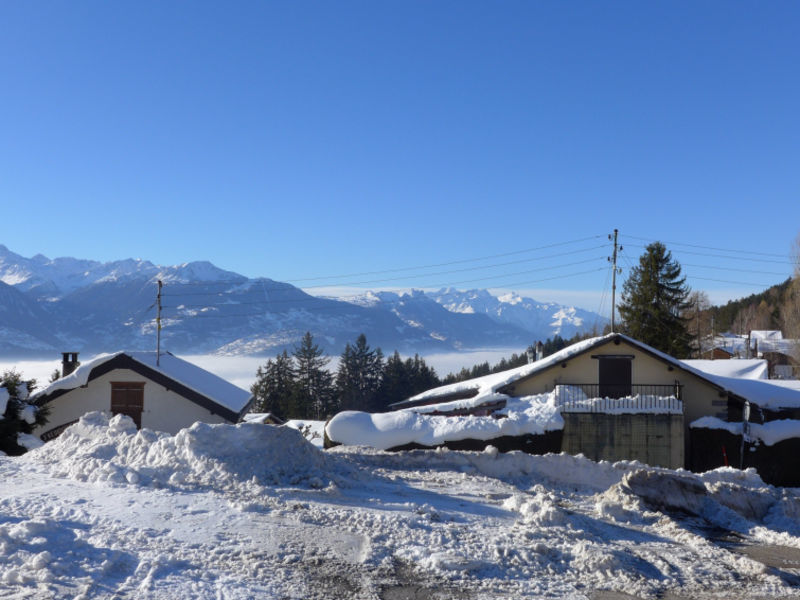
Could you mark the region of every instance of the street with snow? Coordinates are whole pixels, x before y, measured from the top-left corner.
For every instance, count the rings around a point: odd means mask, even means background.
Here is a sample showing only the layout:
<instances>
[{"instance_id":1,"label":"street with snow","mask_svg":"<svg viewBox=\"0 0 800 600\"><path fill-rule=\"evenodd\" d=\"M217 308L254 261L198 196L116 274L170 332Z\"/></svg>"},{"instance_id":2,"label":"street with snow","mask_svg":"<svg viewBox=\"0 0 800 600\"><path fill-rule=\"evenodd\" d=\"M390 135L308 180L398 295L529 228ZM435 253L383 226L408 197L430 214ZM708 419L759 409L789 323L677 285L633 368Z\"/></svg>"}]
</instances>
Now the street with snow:
<instances>
[{"instance_id":1,"label":"street with snow","mask_svg":"<svg viewBox=\"0 0 800 600\"><path fill-rule=\"evenodd\" d=\"M521 453L426 451L395 453L346 446L323 452L294 429L257 424L195 425L172 436L136 428L127 417L91 413L53 442L20 457L0 457L0 595L4 598L263 598L290 599L599 598L800 598L800 491L764 485L755 472L723 469L701 475L648 467L638 463L601 463L566 455L533 456Z\"/></svg>"}]
</instances>

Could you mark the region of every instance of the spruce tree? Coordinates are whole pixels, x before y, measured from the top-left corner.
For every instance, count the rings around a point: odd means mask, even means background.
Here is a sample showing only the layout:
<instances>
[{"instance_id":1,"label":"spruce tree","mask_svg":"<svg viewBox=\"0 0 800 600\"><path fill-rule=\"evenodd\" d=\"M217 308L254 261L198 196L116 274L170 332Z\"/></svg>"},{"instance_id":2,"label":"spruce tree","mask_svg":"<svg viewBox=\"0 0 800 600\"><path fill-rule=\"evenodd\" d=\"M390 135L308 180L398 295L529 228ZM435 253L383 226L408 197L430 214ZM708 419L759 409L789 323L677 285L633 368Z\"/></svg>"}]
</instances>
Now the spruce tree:
<instances>
[{"instance_id":1,"label":"spruce tree","mask_svg":"<svg viewBox=\"0 0 800 600\"><path fill-rule=\"evenodd\" d=\"M323 356L323 351L314 342L311 333L307 332L293 353L295 364L296 383L291 397L289 413L292 418L321 419L333 414L338 408L336 403L332 376L327 369L329 359Z\"/></svg>"},{"instance_id":2,"label":"spruce tree","mask_svg":"<svg viewBox=\"0 0 800 600\"><path fill-rule=\"evenodd\" d=\"M410 383L407 369L403 360L396 350L394 354L387 359L384 366L380 386L376 395L376 401L372 409L377 412L388 410L391 404L404 400L413 394L409 393L410 387Z\"/></svg>"},{"instance_id":3,"label":"spruce tree","mask_svg":"<svg viewBox=\"0 0 800 600\"><path fill-rule=\"evenodd\" d=\"M27 449L18 443L18 437L20 433L31 434L36 426L44 425L47 421L48 410L46 406L39 406L29 400L29 393L33 391L36 386L35 380L24 380L19 372L13 370L4 372L0 381L0 452L10 455L21 455Z\"/></svg>"},{"instance_id":4,"label":"spruce tree","mask_svg":"<svg viewBox=\"0 0 800 600\"><path fill-rule=\"evenodd\" d=\"M363 333L358 337L354 346L347 344L341 357L336 379L336 385L341 409L352 410L371 411L377 407L376 396L381 381L383 369L383 355L380 349L372 350L367 343L366 337Z\"/></svg>"},{"instance_id":5,"label":"spruce tree","mask_svg":"<svg viewBox=\"0 0 800 600\"><path fill-rule=\"evenodd\" d=\"M255 397L255 407L257 412L270 412L283 419L289 418L289 406L295 386L295 374L292 359L284 349L283 353L277 355L274 361L270 359L264 366L258 368L256 381L250 389Z\"/></svg>"},{"instance_id":6,"label":"spruce tree","mask_svg":"<svg viewBox=\"0 0 800 600\"><path fill-rule=\"evenodd\" d=\"M633 267L628 278L623 285L623 291L621 301L618 307L622 319L621 332L677 358L685 358L689 356L692 338L688 330L687 322L683 315L690 305L688 301L690 290L681 274L681 267L662 243L654 242L647 246L644 254L640 257L638 266Z\"/></svg>"}]
</instances>

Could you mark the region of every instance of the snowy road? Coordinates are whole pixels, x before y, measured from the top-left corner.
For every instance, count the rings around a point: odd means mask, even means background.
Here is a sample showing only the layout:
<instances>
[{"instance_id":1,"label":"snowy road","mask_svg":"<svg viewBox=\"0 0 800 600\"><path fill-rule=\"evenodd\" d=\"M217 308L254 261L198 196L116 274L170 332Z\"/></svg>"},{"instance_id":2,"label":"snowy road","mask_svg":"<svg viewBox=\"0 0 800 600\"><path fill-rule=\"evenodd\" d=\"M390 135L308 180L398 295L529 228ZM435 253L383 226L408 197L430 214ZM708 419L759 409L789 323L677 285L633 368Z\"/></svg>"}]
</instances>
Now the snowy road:
<instances>
[{"instance_id":1,"label":"snowy road","mask_svg":"<svg viewBox=\"0 0 800 600\"><path fill-rule=\"evenodd\" d=\"M629 463L612 465L564 455L540 457L520 454L427 452L389 454L365 449L341 448L323 454L292 430L259 425L197 426L173 436L136 431L119 419L109 424L96 414L48 445L21 458L0 458L0 598L192 598L361 599L662 598L800 598L800 502L797 491L764 486L754 473L725 470L699 476Z\"/></svg>"}]
</instances>

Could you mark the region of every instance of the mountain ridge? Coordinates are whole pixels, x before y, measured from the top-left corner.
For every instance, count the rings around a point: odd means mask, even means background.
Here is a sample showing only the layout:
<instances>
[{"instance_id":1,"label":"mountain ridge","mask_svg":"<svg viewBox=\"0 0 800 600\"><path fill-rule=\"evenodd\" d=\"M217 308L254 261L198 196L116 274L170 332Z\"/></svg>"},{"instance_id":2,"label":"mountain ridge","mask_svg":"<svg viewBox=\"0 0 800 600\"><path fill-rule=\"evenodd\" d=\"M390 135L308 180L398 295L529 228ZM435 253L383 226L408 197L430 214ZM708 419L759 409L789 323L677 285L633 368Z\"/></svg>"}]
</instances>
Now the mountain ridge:
<instances>
[{"instance_id":1,"label":"mountain ridge","mask_svg":"<svg viewBox=\"0 0 800 600\"><path fill-rule=\"evenodd\" d=\"M218 268L209 261L195 261L164 267L139 258L105 262L67 257L52 259L40 254L27 259L0 245L0 326L4 334L0 342L0 355L38 355L63 351L101 352L122 349L151 349L155 340L155 304L157 280L162 280L162 346L175 352L197 354L266 355L293 348L306 331L310 331L329 355L337 353L363 332L372 346L409 353L526 346L540 339L590 330L586 323L605 322L603 318L588 311L506 294L502 300L485 290L458 291L452 288L431 292L416 290L407 293L366 291L358 300L312 296L294 285L265 278L251 278Z\"/></svg>"}]
</instances>

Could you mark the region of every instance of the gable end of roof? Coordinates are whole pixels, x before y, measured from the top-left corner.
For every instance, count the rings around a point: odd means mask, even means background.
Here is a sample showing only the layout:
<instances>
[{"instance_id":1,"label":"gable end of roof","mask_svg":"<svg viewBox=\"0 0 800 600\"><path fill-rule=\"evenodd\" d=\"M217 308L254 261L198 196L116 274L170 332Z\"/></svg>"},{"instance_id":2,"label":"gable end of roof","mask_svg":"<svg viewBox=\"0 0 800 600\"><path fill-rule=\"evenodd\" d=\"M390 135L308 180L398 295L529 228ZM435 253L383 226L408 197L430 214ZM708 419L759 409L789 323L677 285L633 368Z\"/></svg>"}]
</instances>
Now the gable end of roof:
<instances>
[{"instance_id":1,"label":"gable end of roof","mask_svg":"<svg viewBox=\"0 0 800 600\"><path fill-rule=\"evenodd\" d=\"M93 368L89 375L87 382L98 378L116 369L126 369L131 370L172 391L192 402L234 423L239 421L251 406L253 399L250 399L241 412L237 413L230 409L221 405L212 399L188 387L174 379L136 360L127 354L122 353ZM46 404L77 388L57 390L48 395L38 398L38 403Z\"/></svg>"}]
</instances>

